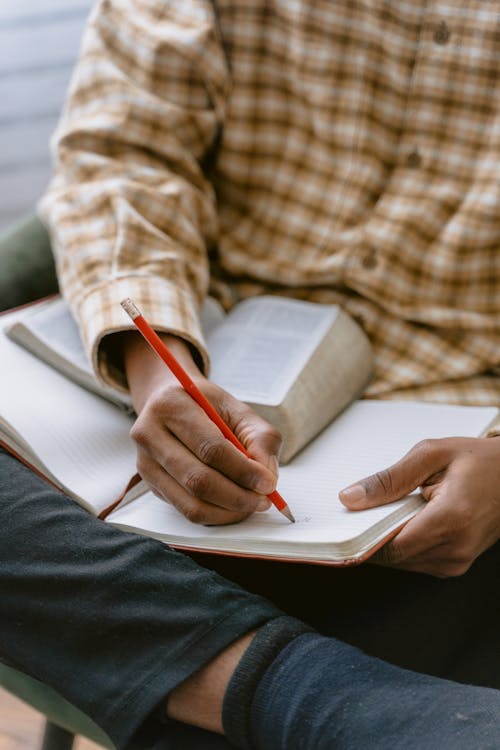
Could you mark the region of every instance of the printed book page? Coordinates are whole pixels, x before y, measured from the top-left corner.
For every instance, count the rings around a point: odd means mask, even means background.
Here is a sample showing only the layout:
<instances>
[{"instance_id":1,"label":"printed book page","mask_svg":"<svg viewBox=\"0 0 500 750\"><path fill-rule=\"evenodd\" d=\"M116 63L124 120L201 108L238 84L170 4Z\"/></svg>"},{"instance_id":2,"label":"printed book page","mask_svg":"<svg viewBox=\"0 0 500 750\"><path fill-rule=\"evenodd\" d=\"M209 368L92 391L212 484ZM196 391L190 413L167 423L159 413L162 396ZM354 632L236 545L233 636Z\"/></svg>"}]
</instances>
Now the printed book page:
<instances>
[{"instance_id":1,"label":"printed book page","mask_svg":"<svg viewBox=\"0 0 500 750\"><path fill-rule=\"evenodd\" d=\"M277 405L281 403L292 385L322 339L334 323L338 314L337 306L309 303L285 298L261 296L240 303L232 310L221 327L216 328L207 340L212 362L211 379L240 400L267 405Z\"/></svg>"},{"instance_id":2,"label":"printed book page","mask_svg":"<svg viewBox=\"0 0 500 750\"><path fill-rule=\"evenodd\" d=\"M77 368L93 376L92 367L84 351L83 345L77 325L73 318L65 301L61 298L55 298L25 310L20 321L31 333L35 341L37 340L49 350L53 350L69 361Z\"/></svg>"},{"instance_id":3,"label":"printed book page","mask_svg":"<svg viewBox=\"0 0 500 750\"><path fill-rule=\"evenodd\" d=\"M85 388L90 390L121 407L131 411L131 402L129 396L102 384L96 378L91 365L86 355L78 328L65 301L56 297L20 311L13 324L6 329L7 335L55 369Z\"/></svg>"},{"instance_id":4,"label":"printed book page","mask_svg":"<svg viewBox=\"0 0 500 750\"><path fill-rule=\"evenodd\" d=\"M324 560L340 560L362 556L371 547L415 513L421 505L418 493L396 503L360 512L350 512L338 501L338 492L344 487L368 475L391 465L421 439L456 435L477 436L496 414L497 409L485 407L466 407L405 402L366 400L352 405L286 466L281 468L278 487L298 522L291 525L274 507L265 513L257 513L240 524L223 527L203 527L187 521L170 506L151 493L116 510L107 520L123 528L136 528L150 535L178 545L270 556Z\"/></svg>"}]
</instances>

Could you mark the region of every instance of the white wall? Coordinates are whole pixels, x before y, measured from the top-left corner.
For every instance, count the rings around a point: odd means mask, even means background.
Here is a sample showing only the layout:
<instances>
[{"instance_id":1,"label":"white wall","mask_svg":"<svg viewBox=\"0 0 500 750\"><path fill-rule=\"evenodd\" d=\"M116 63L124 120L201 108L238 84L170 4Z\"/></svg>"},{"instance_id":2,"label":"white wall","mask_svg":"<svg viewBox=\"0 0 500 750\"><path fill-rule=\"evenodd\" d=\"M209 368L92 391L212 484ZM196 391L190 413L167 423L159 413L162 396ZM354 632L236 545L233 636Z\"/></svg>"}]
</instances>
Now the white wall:
<instances>
[{"instance_id":1,"label":"white wall","mask_svg":"<svg viewBox=\"0 0 500 750\"><path fill-rule=\"evenodd\" d=\"M0 0L0 233L33 210L50 176L49 140L57 122L70 74L76 58L83 26L93 0Z\"/></svg>"}]
</instances>

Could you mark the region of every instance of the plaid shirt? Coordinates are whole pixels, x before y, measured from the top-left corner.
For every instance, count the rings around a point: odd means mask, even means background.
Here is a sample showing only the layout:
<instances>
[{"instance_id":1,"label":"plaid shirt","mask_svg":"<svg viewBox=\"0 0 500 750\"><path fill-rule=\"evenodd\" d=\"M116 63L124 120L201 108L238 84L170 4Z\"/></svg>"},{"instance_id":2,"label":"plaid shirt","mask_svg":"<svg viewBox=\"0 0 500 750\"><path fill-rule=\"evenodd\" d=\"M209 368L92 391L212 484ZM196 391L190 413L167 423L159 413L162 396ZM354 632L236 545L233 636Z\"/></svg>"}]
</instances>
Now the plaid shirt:
<instances>
[{"instance_id":1,"label":"plaid shirt","mask_svg":"<svg viewBox=\"0 0 500 750\"><path fill-rule=\"evenodd\" d=\"M118 302L131 295L156 329L174 332L196 345L206 365L208 360L198 322L198 307L210 287L229 307L237 298L267 292L339 304L363 324L376 352L377 375L367 394L373 397L406 397L467 403L499 404L500 382L494 371L500 362L500 5L478 0L338 0L101 0L90 18L66 106L55 138L56 172L40 209L52 232L61 283L80 323L87 348L105 380L114 378L105 335L129 327Z\"/></svg>"}]
</instances>

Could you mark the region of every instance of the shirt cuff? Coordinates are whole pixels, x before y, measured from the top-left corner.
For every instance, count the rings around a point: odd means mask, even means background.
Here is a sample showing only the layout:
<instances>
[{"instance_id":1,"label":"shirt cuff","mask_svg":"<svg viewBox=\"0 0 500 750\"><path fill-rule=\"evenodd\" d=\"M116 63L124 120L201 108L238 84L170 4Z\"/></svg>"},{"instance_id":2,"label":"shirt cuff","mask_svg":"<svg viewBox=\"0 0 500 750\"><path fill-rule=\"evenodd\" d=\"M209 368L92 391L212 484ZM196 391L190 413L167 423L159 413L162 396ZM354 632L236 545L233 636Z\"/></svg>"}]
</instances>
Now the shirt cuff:
<instances>
[{"instance_id":1,"label":"shirt cuff","mask_svg":"<svg viewBox=\"0 0 500 750\"><path fill-rule=\"evenodd\" d=\"M253 698L261 679L270 665L282 650L292 640L305 633L315 632L311 627L294 618L285 615L271 620L260 627L236 667L227 687L223 702L223 722L224 732L233 746L247 750L251 750L252 745L250 737L250 715Z\"/></svg>"},{"instance_id":2,"label":"shirt cuff","mask_svg":"<svg viewBox=\"0 0 500 750\"><path fill-rule=\"evenodd\" d=\"M136 275L118 278L94 289L84 297L75 311L79 323L85 349L97 376L103 383L121 391L127 391L125 374L117 366L110 354L111 350L109 336L114 333L130 330L135 330L132 322L121 306L121 301L129 296L138 307L145 318L157 332L165 332L180 337L192 345L199 356L203 372L208 374L210 363L200 324L198 306L194 297L185 290L181 289L167 280Z\"/></svg>"}]
</instances>

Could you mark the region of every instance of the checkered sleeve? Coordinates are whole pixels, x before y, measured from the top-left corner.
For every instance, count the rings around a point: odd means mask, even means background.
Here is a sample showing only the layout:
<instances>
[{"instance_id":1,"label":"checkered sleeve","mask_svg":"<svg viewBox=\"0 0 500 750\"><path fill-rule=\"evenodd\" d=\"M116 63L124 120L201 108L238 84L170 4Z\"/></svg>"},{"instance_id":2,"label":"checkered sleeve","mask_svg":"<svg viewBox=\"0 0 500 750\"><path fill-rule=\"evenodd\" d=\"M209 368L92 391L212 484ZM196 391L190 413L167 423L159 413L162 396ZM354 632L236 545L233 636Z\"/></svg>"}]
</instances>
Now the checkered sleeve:
<instances>
[{"instance_id":1,"label":"checkered sleeve","mask_svg":"<svg viewBox=\"0 0 500 750\"><path fill-rule=\"evenodd\" d=\"M197 347L206 369L209 362L199 326L198 311L208 285L208 251L218 238L215 193L204 175L203 165L217 139L223 117L229 77L212 4L203 0L156 3L146 0L101 0L91 14L61 120L54 137L55 175L40 205L40 214L51 231L61 287L80 326L86 349L100 377L113 385L121 385L108 357L110 334L130 328L119 302L130 295L156 329L179 335Z\"/></svg>"}]
</instances>

